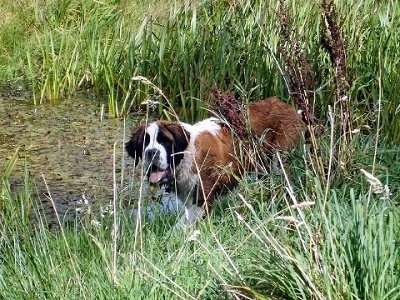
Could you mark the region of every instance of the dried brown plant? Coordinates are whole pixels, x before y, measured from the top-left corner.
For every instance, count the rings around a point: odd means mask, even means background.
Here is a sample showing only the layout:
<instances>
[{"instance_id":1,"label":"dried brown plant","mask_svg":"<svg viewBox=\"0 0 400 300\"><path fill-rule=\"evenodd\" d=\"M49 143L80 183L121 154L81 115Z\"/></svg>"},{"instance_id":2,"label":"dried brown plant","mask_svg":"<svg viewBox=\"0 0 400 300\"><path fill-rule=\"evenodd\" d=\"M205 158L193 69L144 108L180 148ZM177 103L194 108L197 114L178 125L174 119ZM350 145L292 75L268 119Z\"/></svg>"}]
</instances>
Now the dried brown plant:
<instances>
[{"instance_id":1,"label":"dried brown plant","mask_svg":"<svg viewBox=\"0 0 400 300\"><path fill-rule=\"evenodd\" d=\"M223 92L219 91L216 87L212 87L210 91L211 95L215 98L216 102L215 104L220 115L224 117L233 130L240 140L244 141L248 141L250 134L247 129L245 111L242 104L237 100L233 92Z\"/></svg>"},{"instance_id":2,"label":"dried brown plant","mask_svg":"<svg viewBox=\"0 0 400 300\"><path fill-rule=\"evenodd\" d=\"M337 100L340 105L340 117L341 133L346 140L351 139L351 126L349 100L348 96L351 84L346 62L346 44L339 29L343 27L343 22L340 22L333 0L323 0L321 5L322 13L322 27L323 29L321 42L322 46L327 52L329 55L330 59L335 71L334 75L336 87L336 94Z\"/></svg>"},{"instance_id":3,"label":"dried brown plant","mask_svg":"<svg viewBox=\"0 0 400 300\"><path fill-rule=\"evenodd\" d=\"M304 52L299 43L300 40L296 31L292 27L288 13L285 5L284 0L280 0L278 19L280 30L280 40L278 45L278 49L285 63L286 71L288 76L287 80L288 84L287 88L292 99L303 111L303 117L306 125L313 125L314 117L312 106L313 92L315 85L315 76L310 63L307 60Z\"/></svg>"},{"instance_id":4,"label":"dried brown plant","mask_svg":"<svg viewBox=\"0 0 400 300\"><path fill-rule=\"evenodd\" d=\"M306 135L306 139L312 146L315 156L317 169L323 179L326 177L325 170L320 153L318 144L316 140L316 132L321 132L321 125L314 125L316 119L313 110L313 92L315 89L315 76L311 64L307 61L305 53L300 44L300 39L296 30L292 27L287 9L284 0L280 0L278 19L280 39L278 46L278 50L284 60L286 74L282 74L286 79L287 87L289 94L292 99L303 111L303 119L308 129Z\"/></svg>"}]
</instances>

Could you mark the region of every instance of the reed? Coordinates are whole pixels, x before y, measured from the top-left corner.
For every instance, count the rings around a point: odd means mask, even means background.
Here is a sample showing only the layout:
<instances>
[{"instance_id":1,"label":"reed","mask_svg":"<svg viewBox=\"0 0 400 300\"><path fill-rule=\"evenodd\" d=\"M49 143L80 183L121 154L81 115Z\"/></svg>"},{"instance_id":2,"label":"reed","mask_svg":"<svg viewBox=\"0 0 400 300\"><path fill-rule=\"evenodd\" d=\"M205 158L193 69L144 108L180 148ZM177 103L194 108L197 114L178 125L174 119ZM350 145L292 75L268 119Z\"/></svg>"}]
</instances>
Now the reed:
<instances>
[{"instance_id":1,"label":"reed","mask_svg":"<svg viewBox=\"0 0 400 300\"><path fill-rule=\"evenodd\" d=\"M250 96L251 100L273 95L288 98L290 90L286 84L288 77L280 71L285 69L285 59L279 54L278 46L282 41L278 23L280 1L276 0L268 4L262 1L203 1L166 2L155 9L155 1L139 3L107 1L98 2L86 1L34 1L13 3L3 0L2 5L10 22L5 21L0 30L3 34L0 43L7 49L3 67L5 81L10 79L10 73L17 74L28 82L41 101L67 98L77 91L94 92L98 98L108 102L110 116L122 117L129 113L129 109L136 109L143 100L153 96L151 91L130 79L136 76L146 77L163 91L175 109L179 109L184 120L193 121L205 116L204 109L213 99L207 86L216 86L223 91L232 91ZM400 10L396 1L388 1L378 4L373 1L355 1L327 2L336 12L336 27L327 28L322 26L329 17L327 8L309 0L300 2L284 1L292 29L298 33L292 39L302 51L314 74L314 85L307 90L315 116L323 122L327 121L328 107L338 105L336 83L339 77L347 76L350 80L346 94L352 126L356 128L362 125L376 126L376 121L371 113L382 90L382 133L387 141L400 141L397 94L399 78L396 57L400 56L398 31ZM333 41L327 32L331 30L338 32L347 45L332 44L331 50L340 50L345 57L344 75L338 75L329 55L322 47L323 36ZM19 46L6 46L12 27L20 42ZM380 83L376 80L379 70L383 70ZM160 102L159 113L163 112L166 103ZM30 28L24 27L24 20L29 20ZM25 63L12 64L12 60Z\"/></svg>"},{"instance_id":2,"label":"reed","mask_svg":"<svg viewBox=\"0 0 400 300\"><path fill-rule=\"evenodd\" d=\"M18 230L23 229L30 223L30 218L34 203L32 195L34 188L34 183L30 177L29 172L26 166L26 162L23 162L25 167L21 177L22 181L22 188L17 191L15 189L12 185L9 179L16 169L17 165L21 163L19 156L19 149L17 149L9 159L2 173L1 183L0 204L0 216L1 218L0 225L5 232L9 233L7 229L14 229Z\"/></svg>"}]
</instances>

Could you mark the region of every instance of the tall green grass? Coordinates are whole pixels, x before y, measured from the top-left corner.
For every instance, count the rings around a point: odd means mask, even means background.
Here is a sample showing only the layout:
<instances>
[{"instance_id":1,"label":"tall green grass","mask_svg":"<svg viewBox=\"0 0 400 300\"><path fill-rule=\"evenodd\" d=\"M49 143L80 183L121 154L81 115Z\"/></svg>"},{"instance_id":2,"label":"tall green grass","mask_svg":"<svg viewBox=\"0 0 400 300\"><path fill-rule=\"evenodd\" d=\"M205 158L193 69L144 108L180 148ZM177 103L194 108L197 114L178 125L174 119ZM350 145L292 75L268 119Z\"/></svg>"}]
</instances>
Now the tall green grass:
<instances>
[{"instance_id":1,"label":"tall green grass","mask_svg":"<svg viewBox=\"0 0 400 300\"><path fill-rule=\"evenodd\" d=\"M16 189L11 181L15 166L25 161L19 159L17 150L10 158L1 176L0 195L0 297L7 299L32 298L157 299L400 299L399 212L400 152L396 143L400 140L398 88L400 6L398 1L336 1L348 47L347 58L353 82L349 96L356 131L347 149L347 164L337 160L334 150L341 146L341 139L335 140L334 132L318 140L321 158L327 168L327 178L321 178L307 149L290 158L291 172L288 180L278 175L269 175L264 184L243 179L238 188L224 197L213 211L211 218L173 236L169 232L177 217L161 217L152 222L144 218L138 223L123 209L125 199L116 197L113 214L100 219L100 225L90 216L76 220L77 226L62 224L57 232L46 227L46 216L36 209L38 198L33 181L26 165L21 187ZM159 113L192 121L202 117L211 101L208 88L215 84L220 90L235 90L245 102L275 94L287 98L284 80L276 66L284 66L276 48L278 41L277 17L278 1L213 1L160 4L159 10L145 8L156 1L137 3L129 1L4 1L0 3L4 22L0 20L1 73L4 80L25 78L30 84L37 104L44 102L72 101L76 91L93 93L108 102L109 115L121 117L136 109L143 100L150 98L159 101ZM287 1L288 12L316 75L315 110L326 123L328 131L336 117L333 80L334 74L327 55L320 47L321 27L319 5L314 1ZM376 194L360 170L368 170L390 188L391 195ZM114 182L115 196L125 187ZM139 196L134 187L132 191L132 200L137 201ZM133 177L132 187L138 184L139 178Z\"/></svg>"},{"instance_id":2,"label":"tall green grass","mask_svg":"<svg viewBox=\"0 0 400 300\"><path fill-rule=\"evenodd\" d=\"M13 3L8 10L13 22L6 22L0 29L5 34L0 46L7 47L7 55L13 50L26 67L16 64L13 72L24 76L37 96L38 102L49 101L55 102L72 95L77 91L90 91L108 102L110 116L121 117L127 115L131 109L136 109L144 99L158 97L154 90L137 82L132 82L132 77L141 76L146 77L163 91L172 106L179 111L184 120L193 121L202 117L205 113L203 109L213 102L208 88L215 84L220 90L233 90L244 98L257 99L272 95L287 97L286 86L277 66L285 67L277 50L279 26L277 20L279 1L268 3L261 1L192 1L157 3L153 1L140 3L125 1L104 1L100 2L71 0L67 1L34 1ZM352 85L348 96L355 125L376 125L373 112L379 97L382 101L382 132L388 141L400 141L399 104L397 93L400 81L398 71L400 10L399 1L385 1L378 4L374 1L335 1L339 16L343 23L340 29L347 44L346 56ZM326 120L328 105L333 105L335 90L333 82L334 72L327 54L321 49L321 10L317 1L285 1L292 25L298 33L299 44L303 48L316 76L315 97L315 111L322 120ZM7 46L10 29L15 24L21 45ZM169 105L160 97L159 114ZM10 74L13 59L8 57L6 65ZM29 28L24 27L25 20L29 21ZM9 3L3 0L3 8Z\"/></svg>"},{"instance_id":3,"label":"tall green grass","mask_svg":"<svg viewBox=\"0 0 400 300\"><path fill-rule=\"evenodd\" d=\"M176 220L175 216L158 218L152 222L144 218L138 223L121 208L115 208L111 216L100 219L100 224L76 220L81 226L64 226L56 231L47 228L44 216L37 210L35 222L27 214L37 198L29 172L25 173L25 183L20 190L9 189L14 167L19 163L17 152L10 159L4 171L0 188L1 219L0 224L0 296L9 299L30 298L61 299L81 298L100 299L244 299L393 299L400 298L400 258L398 249L400 213L397 206L398 196L382 197L371 192L370 185L356 166L358 162L370 171L374 152L369 147L358 150L359 156L352 174L348 179L335 181L327 193L311 166L302 161L307 158L307 151L292 158L293 165L290 183L283 176L271 175L264 184L243 179L238 188L223 198L215 208L210 219L200 222L188 230L171 235L170 230ZM400 169L394 158L400 154L397 148L382 148L377 156L379 162L375 166L380 179L393 192L399 188L398 182L386 181L383 166L391 164ZM354 146L366 144L370 138L363 138ZM134 199L139 195L131 194ZM112 244L115 239L117 247Z\"/></svg>"}]
</instances>

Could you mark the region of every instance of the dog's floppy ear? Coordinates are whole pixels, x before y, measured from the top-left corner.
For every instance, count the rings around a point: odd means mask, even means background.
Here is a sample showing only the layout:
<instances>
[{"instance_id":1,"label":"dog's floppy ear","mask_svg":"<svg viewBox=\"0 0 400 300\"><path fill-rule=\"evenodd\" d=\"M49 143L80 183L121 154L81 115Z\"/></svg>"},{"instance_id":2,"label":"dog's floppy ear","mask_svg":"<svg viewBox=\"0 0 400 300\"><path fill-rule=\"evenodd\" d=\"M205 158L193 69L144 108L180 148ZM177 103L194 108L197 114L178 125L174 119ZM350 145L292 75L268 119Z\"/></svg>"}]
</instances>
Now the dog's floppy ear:
<instances>
[{"instance_id":1,"label":"dog's floppy ear","mask_svg":"<svg viewBox=\"0 0 400 300\"><path fill-rule=\"evenodd\" d=\"M176 123L170 123L166 125L166 127L171 134L173 135L174 139L174 152L181 152L185 151L189 143L190 137L190 133L181 126L180 124Z\"/></svg>"},{"instance_id":2,"label":"dog's floppy ear","mask_svg":"<svg viewBox=\"0 0 400 300\"><path fill-rule=\"evenodd\" d=\"M141 160L143 151L145 135L145 127L146 126L142 125L139 127L132 133L131 138L125 145L125 149L129 155L130 156L134 159L136 165L138 162L140 158Z\"/></svg>"}]
</instances>

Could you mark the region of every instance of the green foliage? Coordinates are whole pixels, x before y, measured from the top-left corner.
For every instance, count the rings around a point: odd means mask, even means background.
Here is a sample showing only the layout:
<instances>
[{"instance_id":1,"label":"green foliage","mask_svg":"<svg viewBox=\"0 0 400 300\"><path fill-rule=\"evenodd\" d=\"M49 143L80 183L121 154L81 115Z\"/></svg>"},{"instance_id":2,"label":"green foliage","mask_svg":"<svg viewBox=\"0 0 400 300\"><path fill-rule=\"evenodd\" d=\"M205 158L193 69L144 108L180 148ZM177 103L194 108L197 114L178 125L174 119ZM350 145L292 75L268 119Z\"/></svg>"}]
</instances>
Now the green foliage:
<instances>
[{"instance_id":1,"label":"green foliage","mask_svg":"<svg viewBox=\"0 0 400 300\"><path fill-rule=\"evenodd\" d=\"M295 299L366 299L393 299L400 296L399 265L399 255L395 240L399 240L395 227L398 222L399 214L397 208L386 202L371 202L367 194L356 195L352 189L338 193L334 190L330 193L326 206L317 200L314 207L304 209L304 214L301 210L291 209L281 213L268 221L256 219L255 224L248 222L247 226L254 237L258 239L258 245L252 245L253 260L251 268L244 272L249 281L248 286L238 286L259 300L258 295L271 295L276 298Z\"/></svg>"},{"instance_id":2,"label":"green foliage","mask_svg":"<svg viewBox=\"0 0 400 300\"><path fill-rule=\"evenodd\" d=\"M338 12L343 21L342 32L347 42L347 63L353 80L349 96L355 128L359 129L346 150L348 163L343 170L333 151L342 144L331 135L319 138L320 154L325 167L332 163L339 167L330 170L328 178L320 178L307 151L291 158L292 173L288 182L283 176L269 175L264 184L243 179L238 189L228 194L213 211L211 218L188 230L171 235L169 231L176 218L157 218L153 223L145 219L138 222L122 209L114 210L111 218L103 218L100 225L78 219L79 226L63 227L54 232L47 228L44 215L34 209L37 196L26 166L21 188L13 187L10 179L19 160L17 151L10 157L1 177L0 198L0 297L7 299L31 298L154 299L222 299L248 297L258 299L399 299L400 295L399 223L400 153L396 142L400 141L399 90L399 35L400 5L397 1L336 1ZM181 119L193 121L201 117L212 102L208 88L215 84L220 90L234 90L245 102L275 94L287 98L285 82L277 67L284 64L277 53L278 35L277 23L278 1L185 1L181 4L152 1L18 1L0 0L0 69L2 82L23 79L31 84L36 105L44 101L57 102L81 90L92 93L108 101L109 113L114 116L125 116L145 99L159 100L159 114L177 110ZM301 45L316 74L315 111L324 120L329 104L335 108L334 73L327 54L321 49L321 9L315 1L287 1L288 13L299 35ZM392 195L377 195L360 173L361 168L371 171L392 190Z\"/></svg>"},{"instance_id":3,"label":"green foliage","mask_svg":"<svg viewBox=\"0 0 400 300\"><path fill-rule=\"evenodd\" d=\"M220 90L232 90L251 99L257 99L272 95L287 97L286 86L278 67L285 68L277 51L279 39L277 18L279 0L267 4L263 1L213 1L176 3L151 1L139 3L128 1L35 1L9 2L3 0L4 20L0 30L0 45L3 49L2 79L15 79L15 74L30 82L38 103L46 100L54 102L69 96L78 90L89 91L108 101L109 112L113 116L124 116L146 99L159 100L159 114L166 113L171 106L178 111L184 120L195 121L205 114L203 108L211 106L213 101L208 89L215 84ZM400 80L398 72L400 11L399 1L385 1L379 4L374 1L341 1L336 3L342 34L347 44L346 55L349 73L352 83L349 97L352 117L356 125L377 125L373 112L377 107L378 100L382 101L382 117L380 125L385 138L390 141L400 141L399 104L397 94ZM292 28L296 29L301 46L316 75L315 100L315 113L324 120L329 105L333 105L335 89L333 85L334 71L327 54L321 49L321 9L315 1L302 0L302 2L287 1L287 6ZM163 98L149 86L131 79L137 76L145 77L162 90L167 99Z\"/></svg>"},{"instance_id":4,"label":"green foliage","mask_svg":"<svg viewBox=\"0 0 400 300\"><path fill-rule=\"evenodd\" d=\"M1 227L7 230L10 228L16 228L20 229L30 222L30 215L33 205L33 201L31 195L33 191L33 184L26 167L22 180L22 188L20 189L11 186L9 179L19 161L18 155L20 154L18 148L13 155L9 159L1 178L0 199L0 227Z\"/></svg>"},{"instance_id":5,"label":"green foliage","mask_svg":"<svg viewBox=\"0 0 400 300\"><path fill-rule=\"evenodd\" d=\"M44 215L31 209L36 197L29 175L26 170L24 188L14 192L9 186L14 167L19 163L17 151L10 159L3 174L0 195L1 220L0 225L0 296L9 299L30 298L63 299L79 298L110 299L130 298L135 299L228 299L245 296L255 299L396 299L400 296L400 262L398 249L400 217L395 195L388 197L375 193L357 168L370 169L373 162L374 151L367 147L368 140L361 139L354 146L358 154L348 178L340 178L331 183L331 188L327 191L307 161L308 152L291 154L291 182L279 175L269 175L263 184L244 178L238 188L222 198L214 210L210 219L200 222L190 229L172 234L169 230L176 221L175 216L156 218L154 222L143 218L140 222L121 208L113 211L113 216L100 218L100 224L77 220L80 226L63 227L55 231L47 229ZM393 166L393 171L398 169L398 147L379 149L374 167L393 193L399 190L398 180L385 182L384 166ZM28 217L28 212L34 215L34 219Z\"/></svg>"}]
</instances>

